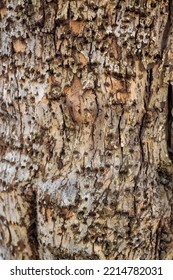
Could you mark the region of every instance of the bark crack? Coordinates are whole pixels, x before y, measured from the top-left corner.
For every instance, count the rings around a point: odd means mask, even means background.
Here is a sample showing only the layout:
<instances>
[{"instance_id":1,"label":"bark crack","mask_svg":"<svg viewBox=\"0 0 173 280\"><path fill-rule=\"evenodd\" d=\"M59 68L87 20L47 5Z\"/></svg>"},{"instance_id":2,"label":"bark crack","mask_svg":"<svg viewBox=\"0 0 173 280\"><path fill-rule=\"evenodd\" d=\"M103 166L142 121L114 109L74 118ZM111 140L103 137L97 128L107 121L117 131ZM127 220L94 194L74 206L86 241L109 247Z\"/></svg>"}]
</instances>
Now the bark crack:
<instances>
[{"instance_id":1,"label":"bark crack","mask_svg":"<svg viewBox=\"0 0 173 280\"><path fill-rule=\"evenodd\" d=\"M31 247L31 249L33 253L33 258L35 259L39 259L39 249L38 234L37 227L38 223L37 216L38 218L37 211L37 190L33 188L32 189L33 193L32 198L30 209L30 224L27 230L28 239Z\"/></svg>"},{"instance_id":2,"label":"bark crack","mask_svg":"<svg viewBox=\"0 0 173 280\"><path fill-rule=\"evenodd\" d=\"M66 131L66 127L64 115L63 111L63 107L60 103L60 108L62 116L62 121L63 119L62 126L63 135L62 138L63 142L61 150L59 156L58 166L60 170L63 166L63 157L65 154L65 145Z\"/></svg>"},{"instance_id":3,"label":"bark crack","mask_svg":"<svg viewBox=\"0 0 173 280\"><path fill-rule=\"evenodd\" d=\"M122 117L124 113L124 109L122 105L122 110L121 114L119 118L118 129L119 143L121 151L121 159L122 157L121 161L122 160L120 169L121 171L121 167L123 166L123 146L121 134L121 125Z\"/></svg>"},{"instance_id":4,"label":"bark crack","mask_svg":"<svg viewBox=\"0 0 173 280\"><path fill-rule=\"evenodd\" d=\"M13 63L14 76L16 83L17 89L16 87L17 93L17 104L19 115L20 132L20 140L21 146L22 148L24 143L23 134L23 128L22 117L22 113L20 108L20 104L19 99L20 101L19 85L17 76L16 67L15 63Z\"/></svg>"},{"instance_id":5,"label":"bark crack","mask_svg":"<svg viewBox=\"0 0 173 280\"><path fill-rule=\"evenodd\" d=\"M168 5L168 15L167 20L163 34L161 44L161 55L162 55L167 45L168 40L170 33L171 26L172 24L171 20L172 14L172 0L169 0Z\"/></svg>"},{"instance_id":6,"label":"bark crack","mask_svg":"<svg viewBox=\"0 0 173 280\"><path fill-rule=\"evenodd\" d=\"M168 108L167 123L167 146L169 158L173 161L173 151L172 134L172 124L173 118L172 114L173 104L173 91L171 83L169 83L168 88L168 96L167 103Z\"/></svg>"},{"instance_id":7,"label":"bark crack","mask_svg":"<svg viewBox=\"0 0 173 280\"><path fill-rule=\"evenodd\" d=\"M146 94L144 98L144 108L145 110L142 117L139 132L139 144L141 152L141 156L140 167L138 173L134 179L134 213L136 216L137 212L137 204L136 197L135 195L138 187L138 183L142 169L143 165L144 167L145 158L145 154L143 144L143 136L144 130L146 127L147 116L149 108L152 92L153 73L152 69L149 69L147 72L147 79ZM148 152L148 148L147 146L147 150Z\"/></svg>"}]
</instances>

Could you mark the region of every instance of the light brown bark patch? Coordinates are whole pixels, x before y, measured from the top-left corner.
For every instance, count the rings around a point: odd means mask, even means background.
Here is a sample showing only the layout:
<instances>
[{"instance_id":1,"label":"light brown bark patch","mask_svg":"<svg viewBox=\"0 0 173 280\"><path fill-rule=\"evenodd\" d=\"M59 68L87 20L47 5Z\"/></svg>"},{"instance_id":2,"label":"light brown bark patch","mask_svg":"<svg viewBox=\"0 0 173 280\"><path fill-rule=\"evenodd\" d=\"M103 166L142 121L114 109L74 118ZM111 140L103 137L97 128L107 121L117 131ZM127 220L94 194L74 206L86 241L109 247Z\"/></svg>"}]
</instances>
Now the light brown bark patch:
<instances>
[{"instance_id":1,"label":"light brown bark patch","mask_svg":"<svg viewBox=\"0 0 173 280\"><path fill-rule=\"evenodd\" d=\"M173 52L171 51L169 51L168 54L168 58L169 60L173 60Z\"/></svg>"},{"instance_id":2,"label":"light brown bark patch","mask_svg":"<svg viewBox=\"0 0 173 280\"><path fill-rule=\"evenodd\" d=\"M56 80L54 75L50 75L48 78L48 86L49 92L51 90L54 85L56 85Z\"/></svg>"},{"instance_id":3,"label":"light brown bark patch","mask_svg":"<svg viewBox=\"0 0 173 280\"><path fill-rule=\"evenodd\" d=\"M80 63L81 61L82 65L86 66L84 65L87 65L88 61L85 56L81 53L79 55Z\"/></svg>"},{"instance_id":4,"label":"light brown bark patch","mask_svg":"<svg viewBox=\"0 0 173 280\"><path fill-rule=\"evenodd\" d=\"M125 103L127 100L129 96L128 93L124 92L119 92L117 93L116 94L116 100L118 101L122 101L120 102Z\"/></svg>"},{"instance_id":5,"label":"light brown bark patch","mask_svg":"<svg viewBox=\"0 0 173 280\"><path fill-rule=\"evenodd\" d=\"M118 59L118 51L119 53L118 48L116 41L113 39L109 39L109 41L110 49L111 49L113 53L115 58Z\"/></svg>"},{"instance_id":6,"label":"light brown bark patch","mask_svg":"<svg viewBox=\"0 0 173 280\"><path fill-rule=\"evenodd\" d=\"M5 7L3 8L1 8L0 11L0 16L3 17L7 14L7 8Z\"/></svg>"},{"instance_id":7,"label":"light brown bark patch","mask_svg":"<svg viewBox=\"0 0 173 280\"><path fill-rule=\"evenodd\" d=\"M66 96L66 103L70 114L73 120L74 121L78 123L82 122L83 120L83 107L81 95L82 95L82 85L80 79L76 76L75 75L71 86L72 87L65 87L64 92L65 90Z\"/></svg>"},{"instance_id":8,"label":"light brown bark patch","mask_svg":"<svg viewBox=\"0 0 173 280\"><path fill-rule=\"evenodd\" d=\"M73 33L75 33L77 35L82 34L85 26L85 22L81 21L71 21L70 23L70 27Z\"/></svg>"},{"instance_id":9,"label":"light brown bark patch","mask_svg":"<svg viewBox=\"0 0 173 280\"><path fill-rule=\"evenodd\" d=\"M118 91L123 89L123 86L121 81L117 79L111 77L111 83L112 91L114 92L118 92Z\"/></svg>"},{"instance_id":10,"label":"light brown bark patch","mask_svg":"<svg viewBox=\"0 0 173 280\"><path fill-rule=\"evenodd\" d=\"M126 90L124 86L122 81L117 79L113 77L109 77L107 80L107 89L111 95L114 99L114 100L119 102L124 103L126 102L130 95L129 94Z\"/></svg>"},{"instance_id":11,"label":"light brown bark patch","mask_svg":"<svg viewBox=\"0 0 173 280\"><path fill-rule=\"evenodd\" d=\"M13 42L13 45L15 52L19 53L20 52L25 52L27 46L25 42L23 40L19 39L15 39Z\"/></svg>"},{"instance_id":12,"label":"light brown bark patch","mask_svg":"<svg viewBox=\"0 0 173 280\"><path fill-rule=\"evenodd\" d=\"M72 94L75 95L80 95L82 89L82 85L80 79L76 76L75 75L72 85Z\"/></svg>"},{"instance_id":13,"label":"light brown bark patch","mask_svg":"<svg viewBox=\"0 0 173 280\"><path fill-rule=\"evenodd\" d=\"M43 104L47 105L49 102L49 101L46 97L45 95L41 100L42 104Z\"/></svg>"},{"instance_id":14,"label":"light brown bark patch","mask_svg":"<svg viewBox=\"0 0 173 280\"><path fill-rule=\"evenodd\" d=\"M63 215L65 219L69 219L75 215L75 213L74 212L67 209L62 209L62 215Z\"/></svg>"}]
</instances>

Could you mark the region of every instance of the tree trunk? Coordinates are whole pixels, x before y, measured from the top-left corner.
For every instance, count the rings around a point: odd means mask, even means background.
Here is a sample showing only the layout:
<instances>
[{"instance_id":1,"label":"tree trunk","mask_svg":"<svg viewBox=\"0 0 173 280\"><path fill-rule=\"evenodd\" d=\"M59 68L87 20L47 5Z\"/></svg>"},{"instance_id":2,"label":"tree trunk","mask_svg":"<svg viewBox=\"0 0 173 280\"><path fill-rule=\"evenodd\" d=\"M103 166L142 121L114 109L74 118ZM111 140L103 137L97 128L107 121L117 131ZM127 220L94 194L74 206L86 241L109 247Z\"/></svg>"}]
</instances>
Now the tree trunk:
<instances>
[{"instance_id":1,"label":"tree trunk","mask_svg":"<svg viewBox=\"0 0 173 280\"><path fill-rule=\"evenodd\" d=\"M5 259L173 259L173 135L172 124L173 90L173 32L173 9L171 0L94 0L71 1L67 0L20 0L16 1L0 0L0 13L1 36L0 45L0 146L0 258Z\"/></svg>"}]
</instances>

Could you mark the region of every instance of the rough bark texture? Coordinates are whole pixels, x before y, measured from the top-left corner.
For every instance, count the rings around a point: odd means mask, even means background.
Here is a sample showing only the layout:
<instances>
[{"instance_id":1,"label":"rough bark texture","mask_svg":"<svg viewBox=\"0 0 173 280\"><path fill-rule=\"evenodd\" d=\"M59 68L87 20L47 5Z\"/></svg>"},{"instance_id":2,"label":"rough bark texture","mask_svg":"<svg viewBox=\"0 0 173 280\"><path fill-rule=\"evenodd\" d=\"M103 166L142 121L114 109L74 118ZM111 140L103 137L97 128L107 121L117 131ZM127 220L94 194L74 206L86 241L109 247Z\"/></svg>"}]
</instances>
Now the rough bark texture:
<instances>
[{"instance_id":1,"label":"rough bark texture","mask_svg":"<svg viewBox=\"0 0 173 280\"><path fill-rule=\"evenodd\" d=\"M171 159L173 154L173 131L172 126L173 86L173 14L172 1L164 0L94 0L69 1L65 0L20 0L16 1L0 0L0 24L1 28L0 49L0 178L0 255L2 259L173 259L173 164Z\"/></svg>"}]
</instances>

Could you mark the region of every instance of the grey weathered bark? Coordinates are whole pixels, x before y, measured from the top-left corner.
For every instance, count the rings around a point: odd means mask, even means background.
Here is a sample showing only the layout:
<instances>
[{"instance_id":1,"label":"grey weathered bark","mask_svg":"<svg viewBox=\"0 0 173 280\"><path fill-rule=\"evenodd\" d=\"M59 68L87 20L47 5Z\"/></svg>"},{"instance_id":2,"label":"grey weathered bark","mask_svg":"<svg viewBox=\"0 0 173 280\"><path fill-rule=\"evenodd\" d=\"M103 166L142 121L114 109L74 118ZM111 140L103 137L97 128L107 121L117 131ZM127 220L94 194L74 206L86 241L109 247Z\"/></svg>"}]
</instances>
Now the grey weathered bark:
<instances>
[{"instance_id":1,"label":"grey weathered bark","mask_svg":"<svg viewBox=\"0 0 173 280\"><path fill-rule=\"evenodd\" d=\"M172 119L173 95L172 83L173 51L172 1L164 0L121 0L83 0L79 1L57 0L20 0L16 1L0 0L0 21L1 29L0 52L1 63L0 68L0 157L0 255L2 259L163 259L173 259L173 185L172 181L173 173L173 142Z\"/></svg>"}]
</instances>

